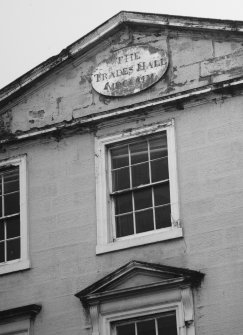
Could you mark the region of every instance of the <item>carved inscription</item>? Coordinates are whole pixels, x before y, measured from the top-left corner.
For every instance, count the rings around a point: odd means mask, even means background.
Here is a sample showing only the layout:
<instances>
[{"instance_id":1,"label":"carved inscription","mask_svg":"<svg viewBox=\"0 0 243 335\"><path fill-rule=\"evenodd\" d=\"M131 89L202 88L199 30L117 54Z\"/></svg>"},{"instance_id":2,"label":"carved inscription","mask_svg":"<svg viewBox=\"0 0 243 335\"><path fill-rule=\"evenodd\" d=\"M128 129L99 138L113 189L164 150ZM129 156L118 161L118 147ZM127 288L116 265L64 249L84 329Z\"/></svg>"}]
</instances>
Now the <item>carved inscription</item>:
<instances>
[{"instance_id":1,"label":"carved inscription","mask_svg":"<svg viewBox=\"0 0 243 335\"><path fill-rule=\"evenodd\" d=\"M134 94L151 86L161 78L165 72L168 66L168 58L166 53L164 50L160 50L153 47L145 46L137 46L123 49L113 53L109 58L100 63L93 73L92 76L92 84L94 89L101 94L111 96L124 96Z\"/></svg>"}]
</instances>

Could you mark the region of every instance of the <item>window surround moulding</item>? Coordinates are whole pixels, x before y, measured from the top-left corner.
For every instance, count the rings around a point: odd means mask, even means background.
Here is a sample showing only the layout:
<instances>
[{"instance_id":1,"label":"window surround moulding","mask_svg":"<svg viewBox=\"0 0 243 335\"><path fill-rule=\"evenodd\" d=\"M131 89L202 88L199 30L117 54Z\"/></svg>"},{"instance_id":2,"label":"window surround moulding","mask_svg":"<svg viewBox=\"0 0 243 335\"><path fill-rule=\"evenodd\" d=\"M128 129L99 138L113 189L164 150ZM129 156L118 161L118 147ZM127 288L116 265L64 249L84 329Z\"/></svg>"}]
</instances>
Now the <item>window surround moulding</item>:
<instances>
[{"instance_id":1,"label":"window surround moulding","mask_svg":"<svg viewBox=\"0 0 243 335\"><path fill-rule=\"evenodd\" d=\"M100 334L112 334L110 329L113 322L120 321L133 318L150 317L165 312L176 311L177 327L179 331L178 335L187 335L186 331L187 330L183 331L184 324L183 323L183 304L180 302L174 302L170 303L158 305L151 307L152 306L142 308L134 309L134 310L108 314L101 317L101 329ZM99 332L95 331L92 335L99 335ZM192 333L189 335L193 335L196 333Z\"/></svg>"},{"instance_id":2,"label":"window surround moulding","mask_svg":"<svg viewBox=\"0 0 243 335\"><path fill-rule=\"evenodd\" d=\"M144 316L152 316L156 314L171 311L176 311L178 332L178 335L195 335L194 316L192 288L199 286L204 274L197 271L154 264L137 261L132 261L121 267L90 286L76 294L89 313L92 327L92 335L111 335L111 323L114 322Z\"/></svg>"},{"instance_id":3,"label":"window surround moulding","mask_svg":"<svg viewBox=\"0 0 243 335\"><path fill-rule=\"evenodd\" d=\"M23 306L6 310L0 311L0 335L11 334L15 335L13 334L30 335L31 323L39 312L41 311L42 306L38 304L31 304L29 305Z\"/></svg>"},{"instance_id":4,"label":"window surround moulding","mask_svg":"<svg viewBox=\"0 0 243 335\"><path fill-rule=\"evenodd\" d=\"M21 247L20 246L21 254L21 258L4 263L0 263L0 276L6 274L24 270L29 269L31 265L30 263L29 254L28 231L28 216L27 203L28 205L27 198L27 172L26 161L27 157L26 153L21 155L4 159L0 161L0 169L3 167L19 166L20 200L20 213Z\"/></svg>"},{"instance_id":5,"label":"window surround moulding","mask_svg":"<svg viewBox=\"0 0 243 335\"><path fill-rule=\"evenodd\" d=\"M183 231L180 224L179 209L178 185L175 142L174 119L171 119L166 121L149 124L142 127L124 129L122 132L105 136L95 137L95 158L96 180L96 195L97 231L97 239L96 254L101 254L114 251L162 241L183 237ZM109 199L108 198L107 173L107 156L106 152L109 145L136 138L140 136L149 136L162 131L167 130L169 161L170 191L172 200L171 203L171 209L173 216L173 225L170 227L138 234L136 235L114 240L111 233L109 226L111 224Z\"/></svg>"}]
</instances>

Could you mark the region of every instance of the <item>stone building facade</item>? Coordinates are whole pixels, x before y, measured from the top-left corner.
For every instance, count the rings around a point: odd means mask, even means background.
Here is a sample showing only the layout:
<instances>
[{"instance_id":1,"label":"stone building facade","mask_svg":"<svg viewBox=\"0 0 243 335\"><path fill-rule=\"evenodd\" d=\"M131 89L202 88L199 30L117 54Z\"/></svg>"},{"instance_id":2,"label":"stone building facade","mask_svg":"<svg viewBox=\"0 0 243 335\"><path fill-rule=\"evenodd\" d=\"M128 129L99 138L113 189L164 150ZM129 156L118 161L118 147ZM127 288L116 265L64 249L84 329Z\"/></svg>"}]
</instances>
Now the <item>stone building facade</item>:
<instances>
[{"instance_id":1,"label":"stone building facade","mask_svg":"<svg viewBox=\"0 0 243 335\"><path fill-rule=\"evenodd\" d=\"M242 112L243 68L243 22L214 20L141 13L121 12L85 36L4 88L0 92L0 198L0 334L71 335L136 335L207 335L241 335L243 328L242 310L243 292L242 278L243 272L243 203L243 116Z\"/></svg>"}]
</instances>

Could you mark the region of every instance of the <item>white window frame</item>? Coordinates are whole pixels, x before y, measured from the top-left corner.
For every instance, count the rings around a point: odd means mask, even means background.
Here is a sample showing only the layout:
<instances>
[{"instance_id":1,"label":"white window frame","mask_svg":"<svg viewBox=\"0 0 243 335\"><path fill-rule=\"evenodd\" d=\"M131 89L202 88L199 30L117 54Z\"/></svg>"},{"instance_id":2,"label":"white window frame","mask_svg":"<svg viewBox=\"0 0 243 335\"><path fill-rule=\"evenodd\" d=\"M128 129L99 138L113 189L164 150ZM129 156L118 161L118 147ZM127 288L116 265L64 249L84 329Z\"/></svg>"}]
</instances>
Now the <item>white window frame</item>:
<instances>
[{"instance_id":1,"label":"white window frame","mask_svg":"<svg viewBox=\"0 0 243 335\"><path fill-rule=\"evenodd\" d=\"M176 311L177 335L195 335L194 306L191 286L184 285L186 286L170 288L160 291L140 292L140 294L120 296L102 301L101 302L97 301L93 302L89 307L89 311L92 329L92 335L114 335L112 332L112 327L111 323L120 321L124 321L127 319L143 317L148 317L165 312Z\"/></svg>"},{"instance_id":2,"label":"white window frame","mask_svg":"<svg viewBox=\"0 0 243 335\"><path fill-rule=\"evenodd\" d=\"M134 319L143 317L145 318L171 311L175 311L176 315L176 319L177 333L179 335L186 335L186 330L184 326L183 307L181 302L173 302L175 303L170 303L153 306L126 311L105 315L101 315L101 335L107 334L108 335L117 335L112 332L112 323L121 321L125 321L127 319Z\"/></svg>"},{"instance_id":3,"label":"white window frame","mask_svg":"<svg viewBox=\"0 0 243 335\"><path fill-rule=\"evenodd\" d=\"M5 262L0 264L0 275L12 272L14 272L30 268L29 252L28 241L28 234L27 211L27 182L26 159L26 155L20 155L22 156L15 157L8 159L0 161L0 168L5 167L18 166L19 168L20 197L20 239L21 243L20 244L21 258L14 260Z\"/></svg>"},{"instance_id":4,"label":"white window frame","mask_svg":"<svg viewBox=\"0 0 243 335\"><path fill-rule=\"evenodd\" d=\"M29 318L27 319L26 319L10 322L4 324L0 324L0 335L30 335L30 329L31 323Z\"/></svg>"},{"instance_id":5,"label":"white window frame","mask_svg":"<svg viewBox=\"0 0 243 335\"><path fill-rule=\"evenodd\" d=\"M139 128L123 130L121 133L95 138L95 156L96 178L96 199L97 221L97 239L96 254L100 254L113 251L141 245L182 237L183 233L180 225L179 210L178 182L177 177L176 151L175 144L175 134L174 119L165 122L150 124ZM135 235L130 235L124 238L114 239L112 232L112 221L111 217L112 213L109 191L108 174L109 166L108 147L123 141L131 140L140 136L151 135L166 130L167 135L168 155L169 176L170 184L171 212L173 220L171 227L146 232Z\"/></svg>"}]
</instances>

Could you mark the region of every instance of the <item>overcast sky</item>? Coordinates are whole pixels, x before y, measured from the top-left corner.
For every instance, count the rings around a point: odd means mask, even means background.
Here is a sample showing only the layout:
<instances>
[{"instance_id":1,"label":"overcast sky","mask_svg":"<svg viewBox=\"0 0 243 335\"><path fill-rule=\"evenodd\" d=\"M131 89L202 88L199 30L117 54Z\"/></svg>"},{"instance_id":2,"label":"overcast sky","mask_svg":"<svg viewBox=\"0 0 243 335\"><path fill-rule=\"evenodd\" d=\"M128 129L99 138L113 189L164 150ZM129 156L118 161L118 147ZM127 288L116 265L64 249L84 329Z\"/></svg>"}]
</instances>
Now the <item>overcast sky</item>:
<instances>
[{"instance_id":1,"label":"overcast sky","mask_svg":"<svg viewBox=\"0 0 243 335\"><path fill-rule=\"evenodd\" d=\"M23 74L48 58L58 53L67 46L117 13L122 10L146 12L165 14L204 17L237 20L243 20L243 0L232 0L228 1L224 0L0 0L0 44L1 48L0 59L0 88L5 86Z\"/></svg>"}]
</instances>

